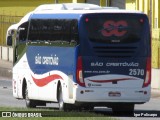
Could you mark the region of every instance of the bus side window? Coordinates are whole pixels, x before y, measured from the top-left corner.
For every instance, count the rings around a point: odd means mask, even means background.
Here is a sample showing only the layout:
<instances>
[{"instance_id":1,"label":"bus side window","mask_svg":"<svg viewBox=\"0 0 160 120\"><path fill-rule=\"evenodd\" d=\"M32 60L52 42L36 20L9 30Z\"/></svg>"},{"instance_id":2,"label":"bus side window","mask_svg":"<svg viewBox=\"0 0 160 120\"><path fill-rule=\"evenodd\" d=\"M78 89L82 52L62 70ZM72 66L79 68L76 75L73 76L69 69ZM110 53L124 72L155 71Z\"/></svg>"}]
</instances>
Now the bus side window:
<instances>
[{"instance_id":1,"label":"bus side window","mask_svg":"<svg viewBox=\"0 0 160 120\"><path fill-rule=\"evenodd\" d=\"M38 41L45 42L43 41L48 41L56 44L63 43L68 44L72 42L76 45L78 40L78 21L75 19L32 19L29 28L29 35L28 39L35 42Z\"/></svg>"},{"instance_id":2,"label":"bus side window","mask_svg":"<svg viewBox=\"0 0 160 120\"><path fill-rule=\"evenodd\" d=\"M54 29L53 30L52 41L56 41L58 40L62 42L64 41L68 42L72 42L77 43L78 39L78 24L77 20L71 19L67 20L63 19L54 19L53 21L53 25L52 23Z\"/></svg>"},{"instance_id":3,"label":"bus side window","mask_svg":"<svg viewBox=\"0 0 160 120\"><path fill-rule=\"evenodd\" d=\"M71 23L71 34L70 32L71 38L71 43L73 41L77 43L78 43L78 24L77 20L72 20Z\"/></svg>"}]
</instances>

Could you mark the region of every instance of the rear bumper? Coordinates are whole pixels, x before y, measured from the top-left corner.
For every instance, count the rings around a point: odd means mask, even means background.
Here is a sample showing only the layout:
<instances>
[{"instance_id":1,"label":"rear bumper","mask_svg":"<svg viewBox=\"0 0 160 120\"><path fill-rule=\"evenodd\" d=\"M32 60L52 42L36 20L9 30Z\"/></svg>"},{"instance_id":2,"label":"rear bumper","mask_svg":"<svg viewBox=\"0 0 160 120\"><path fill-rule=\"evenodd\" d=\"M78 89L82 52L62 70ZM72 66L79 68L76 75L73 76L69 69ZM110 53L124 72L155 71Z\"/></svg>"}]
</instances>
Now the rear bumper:
<instances>
[{"instance_id":1,"label":"rear bumper","mask_svg":"<svg viewBox=\"0 0 160 120\"><path fill-rule=\"evenodd\" d=\"M110 88L92 88L78 87L76 90L76 94L75 98L76 102L95 102L93 103L102 102L109 103L113 102L118 103L120 102L125 103L135 103L139 104L147 102L150 100L151 92L150 85L149 87L138 89L140 88L135 89L127 88L114 88L116 89ZM112 93L119 93L117 94L113 94L112 96Z\"/></svg>"}]
</instances>

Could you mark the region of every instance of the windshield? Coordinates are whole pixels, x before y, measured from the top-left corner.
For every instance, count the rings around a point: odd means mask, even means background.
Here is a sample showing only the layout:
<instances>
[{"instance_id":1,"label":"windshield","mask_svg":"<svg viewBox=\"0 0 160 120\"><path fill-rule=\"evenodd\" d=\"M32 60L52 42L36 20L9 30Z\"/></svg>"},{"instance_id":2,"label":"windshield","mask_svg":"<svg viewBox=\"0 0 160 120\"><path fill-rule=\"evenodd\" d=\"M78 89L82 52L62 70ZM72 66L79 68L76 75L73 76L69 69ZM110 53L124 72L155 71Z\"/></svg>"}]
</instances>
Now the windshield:
<instances>
[{"instance_id":1,"label":"windshield","mask_svg":"<svg viewBox=\"0 0 160 120\"><path fill-rule=\"evenodd\" d=\"M94 42L98 42L113 43L132 43L137 42L142 39L141 38L144 28L144 26L143 28L146 19L142 15L128 14L102 14L98 15L90 15L85 18L85 24L88 36L89 39Z\"/></svg>"}]
</instances>

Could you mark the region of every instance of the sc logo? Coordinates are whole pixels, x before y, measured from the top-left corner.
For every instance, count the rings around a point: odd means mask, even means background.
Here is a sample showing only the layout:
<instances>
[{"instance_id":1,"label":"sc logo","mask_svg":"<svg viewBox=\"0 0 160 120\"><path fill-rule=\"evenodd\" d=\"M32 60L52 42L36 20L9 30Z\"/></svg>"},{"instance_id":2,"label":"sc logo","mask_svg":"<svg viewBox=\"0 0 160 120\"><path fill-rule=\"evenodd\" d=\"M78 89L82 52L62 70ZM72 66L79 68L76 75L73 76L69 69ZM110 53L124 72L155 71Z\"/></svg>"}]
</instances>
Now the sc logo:
<instances>
[{"instance_id":1,"label":"sc logo","mask_svg":"<svg viewBox=\"0 0 160 120\"><path fill-rule=\"evenodd\" d=\"M102 35L106 37L109 37L113 35L119 37L125 35L127 32L126 28L128 28L128 26L127 22L122 20L117 22L109 20L110 21L106 21L103 25L103 29L101 31Z\"/></svg>"}]
</instances>

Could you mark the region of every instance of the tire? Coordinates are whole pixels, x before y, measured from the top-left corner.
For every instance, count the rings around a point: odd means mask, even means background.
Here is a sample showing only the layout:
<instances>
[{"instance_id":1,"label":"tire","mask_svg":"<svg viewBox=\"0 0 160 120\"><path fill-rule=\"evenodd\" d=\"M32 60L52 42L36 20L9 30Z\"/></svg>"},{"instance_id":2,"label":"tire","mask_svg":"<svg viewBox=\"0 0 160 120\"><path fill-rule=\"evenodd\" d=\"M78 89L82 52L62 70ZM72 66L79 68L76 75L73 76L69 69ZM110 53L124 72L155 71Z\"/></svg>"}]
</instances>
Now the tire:
<instances>
[{"instance_id":1,"label":"tire","mask_svg":"<svg viewBox=\"0 0 160 120\"><path fill-rule=\"evenodd\" d=\"M66 103L64 103L63 96L63 94L61 85L59 85L58 88L58 100L59 110L63 111L67 111L71 109L71 105L70 105Z\"/></svg>"},{"instance_id":2,"label":"tire","mask_svg":"<svg viewBox=\"0 0 160 120\"><path fill-rule=\"evenodd\" d=\"M130 116L132 116L134 112L134 104L119 104L121 105L116 105L113 107L112 108L113 113L117 115Z\"/></svg>"},{"instance_id":3,"label":"tire","mask_svg":"<svg viewBox=\"0 0 160 120\"><path fill-rule=\"evenodd\" d=\"M88 106L84 106L83 109L86 111L93 111L94 110L94 106L86 105Z\"/></svg>"},{"instance_id":4,"label":"tire","mask_svg":"<svg viewBox=\"0 0 160 120\"><path fill-rule=\"evenodd\" d=\"M24 99L25 97L26 107L29 108L35 108L36 106L36 101L32 100L31 101L28 97L28 89L26 84L25 86L25 94Z\"/></svg>"},{"instance_id":5,"label":"tire","mask_svg":"<svg viewBox=\"0 0 160 120\"><path fill-rule=\"evenodd\" d=\"M63 100L63 97L62 88L60 84L58 87L58 100L59 110L63 111L64 109L65 104Z\"/></svg>"}]
</instances>

